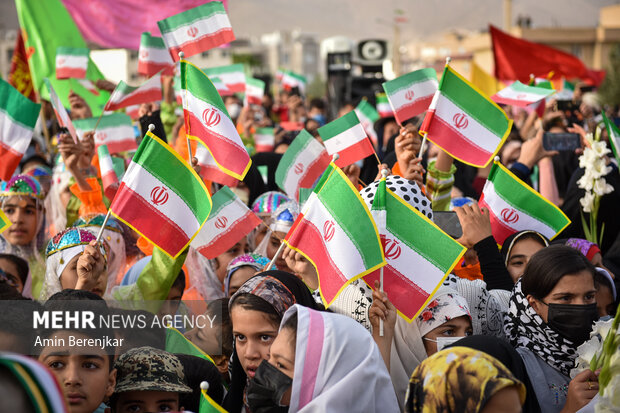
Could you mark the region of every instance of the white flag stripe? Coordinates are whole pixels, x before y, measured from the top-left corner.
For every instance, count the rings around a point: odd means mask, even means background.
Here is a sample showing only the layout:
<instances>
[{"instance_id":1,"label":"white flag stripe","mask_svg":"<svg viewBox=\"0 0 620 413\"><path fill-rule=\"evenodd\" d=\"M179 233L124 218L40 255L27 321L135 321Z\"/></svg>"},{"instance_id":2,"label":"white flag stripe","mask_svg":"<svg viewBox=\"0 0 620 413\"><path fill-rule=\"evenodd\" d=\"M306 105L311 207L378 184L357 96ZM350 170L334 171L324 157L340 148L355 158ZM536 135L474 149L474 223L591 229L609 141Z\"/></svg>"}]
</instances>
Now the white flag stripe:
<instances>
[{"instance_id":1,"label":"white flag stripe","mask_svg":"<svg viewBox=\"0 0 620 413\"><path fill-rule=\"evenodd\" d=\"M195 41L200 39L201 37L213 35L223 29L232 28L228 16L224 13L217 13L206 18L191 22L186 25L180 26L173 31L163 33L163 37L167 45L172 46L182 45L186 43ZM189 34L194 32L190 28L199 30L193 37Z\"/></svg>"},{"instance_id":2,"label":"white flag stripe","mask_svg":"<svg viewBox=\"0 0 620 413\"><path fill-rule=\"evenodd\" d=\"M435 95L429 109L433 107L434 102L436 106L435 116L440 117L446 123L462 134L463 137L469 140L473 144L490 153L494 152L501 139L483 125L477 121L464 110L460 108L444 95L440 92ZM454 117L459 114L466 115L467 125L465 128L461 129L454 127ZM469 137L476 138L473 142Z\"/></svg>"},{"instance_id":3,"label":"white flag stripe","mask_svg":"<svg viewBox=\"0 0 620 413\"><path fill-rule=\"evenodd\" d=\"M287 172L284 182L284 187L286 194L296 200L297 186L300 180L300 177L304 175L308 172L308 169L312 163L319 159L321 153L324 149L320 143L313 139L299 152L295 160L295 162ZM295 174L295 165L299 165L300 163L303 169L302 174Z\"/></svg>"},{"instance_id":4,"label":"white flag stripe","mask_svg":"<svg viewBox=\"0 0 620 413\"><path fill-rule=\"evenodd\" d=\"M173 222L191 239L199 228L199 224L193 212L187 205L184 200L177 195L174 191L166 187L166 192L170 198L162 205L156 206L151 200L151 191L156 187L162 187L162 182L138 164L131 162L123 178L123 183L159 211L169 220Z\"/></svg>"},{"instance_id":5,"label":"white flag stripe","mask_svg":"<svg viewBox=\"0 0 620 413\"><path fill-rule=\"evenodd\" d=\"M498 92L497 95L504 98L522 101L532 102L537 102L547 97L544 95L528 92L517 91L512 89L509 87Z\"/></svg>"},{"instance_id":6,"label":"white flag stripe","mask_svg":"<svg viewBox=\"0 0 620 413\"><path fill-rule=\"evenodd\" d=\"M227 85L232 84L238 84L246 82L246 78L244 73L236 71L227 72L216 74L212 74L208 77L214 76L219 77L222 82Z\"/></svg>"},{"instance_id":7,"label":"white flag stripe","mask_svg":"<svg viewBox=\"0 0 620 413\"><path fill-rule=\"evenodd\" d=\"M312 222L321 233L322 236L325 222L329 220L335 224L333 236L330 241L326 241L326 249L335 266L340 269L343 275L348 279L366 271L362 257L356 247L347 234L320 201L316 194L312 193L309 198L304 207L304 218L308 221Z\"/></svg>"},{"instance_id":8,"label":"white flag stripe","mask_svg":"<svg viewBox=\"0 0 620 413\"><path fill-rule=\"evenodd\" d=\"M106 175L109 171L114 171L113 164L113 162L110 156L105 156L107 157L103 157L99 158L99 163L100 171L102 176Z\"/></svg>"},{"instance_id":9,"label":"white flag stripe","mask_svg":"<svg viewBox=\"0 0 620 413\"><path fill-rule=\"evenodd\" d=\"M144 48L140 50L140 60L146 63L165 63L170 65L174 64L173 60L172 60L168 49L162 48L152 48ZM142 51L145 50L149 53L146 57L142 58Z\"/></svg>"},{"instance_id":10,"label":"white flag stripe","mask_svg":"<svg viewBox=\"0 0 620 413\"><path fill-rule=\"evenodd\" d=\"M350 147L367 138L366 133L363 127L359 122L350 128L324 141L324 144L329 154L334 154Z\"/></svg>"},{"instance_id":11,"label":"white flag stripe","mask_svg":"<svg viewBox=\"0 0 620 413\"><path fill-rule=\"evenodd\" d=\"M129 96L134 93L143 93L150 90L159 90L162 88L161 83L161 72L160 72L153 76L141 85L136 89L129 93L126 92L117 88L115 89L110 97L109 102L116 104L124 100Z\"/></svg>"},{"instance_id":12,"label":"white flag stripe","mask_svg":"<svg viewBox=\"0 0 620 413\"><path fill-rule=\"evenodd\" d=\"M483 189L484 199L496 216L498 220L508 227L513 228L515 232L522 230L534 230L542 234L549 239L556 235L556 230L555 230L544 223L529 215L525 212L514 207L496 193L493 183L487 180ZM513 225L509 224L502 220L501 213L504 209L515 210L518 214L518 221Z\"/></svg>"},{"instance_id":13,"label":"white flag stripe","mask_svg":"<svg viewBox=\"0 0 620 413\"><path fill-rule=\"evenodd\" d=\"M56 64L57 68L59 67L66 68L64 67L77 68L86 68L88 64L88 55L65 55L59 54L61 55L56 55Z\"/></svg>"},{"instance_id":14,"label":"white flag stripe","mask_svg":"<svg viewBox=\"0 0 620 413\"><path fill-rule=\"evenodd\" d=\"M405 88L399 90L389 95L389 99L394 108L398 108L409 105L418 100L433 95L437 91L438 83L436 79L430 79L416 83ZM409 91L414 91L414 97L410 100L405 97Z\"/></svg>"},{"instance_id":15,"label":"white flag stripe","mask_svg":"<svg viewBox=\"0 0 620 413\"><path fill-rule=\"evenodd\" d=\"M233 201L230 202L220 209L220 213L214 216L210 216L198 234L191 243L191 246L197 249L215 243L219 237L227 232L234 227L234 223L244 218L250 211L246 206ZM219 217L224 217L226 220L226 226L223 230L216 227Z\"/></svg>"},{"instance_id":16,"label":"white flag stripe","mask_svg":"<svg viewBox=\"0 0 620 413\"><path fill-rule=\"evenodd\" d=\"M4 110L0 109L0 125L2 129L0 131L0 141L6 146L10 147L15 151L21 153L25 153L30 143L33 134L33 130L22 125L16 122L11 118L8 115Z\"/></svg>"},{"instance_id":17,"label":"white flag stripe","mask_svg":"<svg viewBox=\"0 0 620 413\"><path fill-rule=\"evenodd\" d=\"M95 133L95 142L99 144L103 143L107 143L115 141L122 141L131 138L135 139L133 126L129 125L124 125L120 126L103 128L99 127ZM80 139L83 139L85 132L92 131L92 129L75 129Z\"/></svg>"},{"instance_id":18,"label":"white flag stripe","mask_svg":"<svg viewBox=\"0 0 620 413\"><path fill-rule=\"evenodd\" d=\"M263 88L255 86L256 85L246 84L246 92L248 95L255 96L262 96L263 94Z\"/></svg>"}]
</instances>

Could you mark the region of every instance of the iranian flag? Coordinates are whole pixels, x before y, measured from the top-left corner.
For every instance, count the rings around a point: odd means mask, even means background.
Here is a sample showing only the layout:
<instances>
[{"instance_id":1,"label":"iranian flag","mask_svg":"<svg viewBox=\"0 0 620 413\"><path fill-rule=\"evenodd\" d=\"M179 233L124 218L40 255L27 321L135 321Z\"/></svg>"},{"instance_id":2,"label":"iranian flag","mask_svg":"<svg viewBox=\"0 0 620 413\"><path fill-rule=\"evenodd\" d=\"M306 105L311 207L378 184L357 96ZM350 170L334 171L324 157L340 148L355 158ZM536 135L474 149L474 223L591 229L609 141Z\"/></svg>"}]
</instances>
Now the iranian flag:
<instances>
[{"instance_id":1,"label":"iranian flag","mask_svg":"<svg viewBox=\"0 0 620 413\"><path fill-rule=\"evenodd\" d=\"M105 196L112 201L119 187L118 177L115 171L112 158L108 150L107 145L103 144L97 148L99 167Z\"/></svg>"},{"instance_id":2,"label":"iranian flag","mask_svg":"<svg viewBox=\"0 0 620 413\"><path fill-rule=\"evenodd\" d=\"M227 13L221 1L212 1L157 22L164 41L174 62L179 61L179 52L184 52L186 58L230 42L234 41L235 37Z\"/></svg>"},{"instance_id":3,"label":"iranian flag","mask_svg":"<svg viewBox=\"0 0 620 413\"><path fill-rule=\"evenodd\" d=\"M246 79L244 65L240 63L236 64L203 69L204 73L211 78L214 76L219 78L227 87L231 93L245 93L246 85Z\"/></svg>"},{"instance_id":4,"label":"iranian flag","mask_svg":"<svg viewBox=\"0 0 620 413\"><path fill-rule=\"evenodd\" d=\"M381 118L389 117L394 116L393 112L387 97L386 93L381 93L376 95L376 108Z\"/></svg>"},{"instance_id":5,"label":"iranian flag","mask_svg":"<svg viewBox=\"0 0 620 413\"><path fill-rule=\"evenodd\" d=\"M29 146L33 135L33 130L40 112L41 105L33 102L24 96L16 89L4 80L0 79L0 180L8 181L12 176Z\"/></svg>"},{"instance_id":6,"label":"iranian flag","mask_svg":"<svg viewBox=\"0 0 620 413\"><path fill-rule=\"evenodd\" d=\"M438 89L426 114L419 133L425 135L432 141L453 157L467 164L478 167L485 167L495 155L511 131L512 122L498 105L476 90L474 86L446 64Z\"/></svg>"},{"instance_id":7,"label":"iranian flag","mask_svg":"<svg viewBox=\"0 0 620 413\"><path fill-rule=\"evenodd\" d=\"M539 103L555 92L554 90L540 87L525 85L518 81L516 81L509 86L501 90L490 98L497 103L498 103L520 107L524 107Z\"/></svg>"},{"instance_id":8,"label":"iranian flag","mask_svg":"<svg viewBox=\"0 0 620 413\"><path fill-rule=\"evenodd\" d=\"M125 107L125 113L133 120L138 120L139 118L139 111L140 105L132 105Z\"/></svg>"},{"instance_id":9,"label":"iranian flag","mask_svg":"<svg viewBox=\"0 0 620 413\"><path fill-rule=\"evenodd\" d=\"M256 152L271 152L274 148L275 142L274 127L264 127L262 128L257 128L253 136L255 145Z\"/></svg>"},{"instance_id":10,"label":"iranian flag","mask_svg":"<svg viewBox=\"0 0 620 413\"><path fill-rule=\"evenodd\" d=\"M401 124L409 119L419 115L428 109L438 88L437 75L435 69L429 68L425 68L407 74L390 81L383 83L383 86L397 122Z\"/></svg>"},{"instance_id":11,"label":"iranian flag","mask_svg":"<svg viewBox=\"0 0 620 413\"><path fill-rule=\"evenodd\" d=\"M150 77L163 70L165 75L173 75L174 63L162 38L153 36L148 32L142 32L138 55L138 73L145 76Z\"/></svg>"},{"instance_id":12,"label":"iranian flag","mask_svg":"<svg viewBox=\"0 0 620 413\"><path fill-rule=\"evenodd\" d=\"M131 119L128 115L121 113L114 113L101 116L94 138L96 147L105 144L111 153L117 153L127 151L135 151L137 147L134 130ZM88 118L73 121L79 137L83 138L84 132L93 131L99 118Z\"/></svg>"},{"instance_id":13,"label":"iranian flag","mask_svg":"<svg viewBox=\"0 0 620 413\"><path fill-rule=\"evenodd\" d=\"M246 82L245 97L247 101L247 104L254 105L261 105L264 93L265 84L262 80L253 78L247 78Z\"/></svg>"},{"instance_id":14,"label":"iranian flag","mask_svg":"<svg viewBox=\"0 0 620 413\"><path fill-rule=\"evenodd\" d=\"M282 74L281 83L285 90L291 91L296 86L303 95L305 92L307 80L303 75L294 72L289 70L284 70Z\"/></svg>"},{"instance_id":15,"label":"iranian flag","mask_svg":"<svg viewBox=\"0 0 620 413\"><path fill-rule=\"evenodd\" d=\"M299 193L301 188L311 188L330 164L331 158L328 154L324 146L319 143L308 131L304 130L298 134L282 157L278 165L275 175L275 179L278 186L292 199L299 200Z\"/></svg>"},{"instance_id":16,"label":"iranian flag","mask_svg":"<svg viewBox=\"0 0 620 413\"><path fill-rule=\"evenodd\" d=\"M75 143L79 142L78 141L78 137L76 131L72 122L66 110L55 91L48 78L44 78L44 81L49 91L50 98L59 126L67 129L72 137Z\"/></svg>"},{"instance_id":17,"label":"iranian flag","mask_svg":"<svg viewBox=\"0 0 620 413\"><path fill-rule=\"evenodd\" d=\"M330 305L343 288L352 281L376 270L385 264L382 247L377 228L366 205L357 191L343 172L333 162L328 168L305 204L300 214L285 238L284 242L291 248L299 252L308 259L317 270L321 295L326 308Z\"/></svg>"},{"instance_id":18,"label":"iranian flag","mask_svg":"<svg viewBox=\"0 0 620 413\"><path fill-rule=\"evenodd\" d=\"M374 153L374 149L366 133L355 112L356 111L352 111L318 129L318 132L322 139L329 155L340 154L335 164L340 167L344 167L349 165Z\"/></svg>"},{"instance_id":19,"label":"iranian flag","mask_svg":"<svg viewBox=\"0 0 620 413\"><path fill-rule=\"evenodd\" d=\"M368 137L370 138L374 145L377 145L378 139L377 135L374 129L374 123L379 119L379 115L376 109L365 99L362 99L358 105L355 109L355 113L356 113L360 122L364 128Z\"/></svg>"},{"instance_id":20,"label":"iranian flag","mask_svg":"<svg viewBox=\"0 0 620 413\"><path fill-rule=\"evenodd\" d=\"M106 104L104 110L109 111L116 110L133 105L158 101L162 101L161 73L158 73L139 86L130 86L121 80L111 95L109 100Z\"/></svg>"},{"instance_id":21,"label":"iranian flag","mask_svg":"<svg viewBox=\"0 0 620 413\"><path fill-rule=\"evenodd\" d=\"M116 195L110 206L110 212L115 216L172 257L176 258L187 247L206 221L211 210L212 202L208 191L199 175L168 145L149 131L144 138L126 171Z\"/></svg>"},{"instance_id":22,"label":"iranian flag","mask_svg":"<svg viewBox=\"0 0 620 413\"><path fill-rule=\"evenodd\" d=\"M515 176L499 162L495 162L490 171L479 202L479 206L488 208L490 215L493 235L497 243L501 245L509 235L522 230L535 230L549 239L553 238L571 223L570 221L560 209Z\"/></svg>"},{"instance_id":23,"label":"iranian flag","mask_svg":"<svg viewBox=\"0 0 620 413\"><path fill-rule=\"evenodd\" d=\"M207 180L231 187L236 187L239 181L233 177L225 173L218 167L208 149L201 142L197 142L197 148L193 156L197 158L200 169L200 176Z\"/></svg>"},{"instance_id":24,"label":"iranian flag","mask_svg":"<svg viewBox=\"0 0 620 413\"><path fill-rule=\"evenodd\" d=\"M233 122L229 116L221 97L207 76L198 68L185 60L181 60L181 80L183 92L183 102L186 134L189 138L203 142L208 148L216 163L223 171L239 180L243 180L251 164L251 160Z\"/></svg>"},{"instance_id":25,"label":"iranian flag","mask_svg":"<svg viewBox=\"0 0 620 413\"><path fill-rule=\"evenodd\" d=\"M213 195L213 207L207 221L191 244L196 250L209 259L213 259L229 250L236 243L261 223L261 219L253 212L227 187L223 187Z\"/></svg>"},{"instance_id":26,"label":"iranian flag","mask_svg":"<svg viewBox=\"0 0 620 413\"><path fill-rule=\"evenodd\" d=\"M56 75L57 79L67 79L71 78L84 79L86 76L86 72L88 67L89 55L89 49L85 48L59 47L58 46L56 54Z\"/></svg>"},{"instance_id":27,"label":"iranian flag","mask_svg":"<svg viewBox=\"0 0 620 413\"><path fill-rule=\"evenodd\" d=\"M210 78L210 79L221 97L228 96L234 95L233 94L227 86L219 77L215 76L211 77Z\"/></svg>"},{"instance_id":28,"label":"iranian flag","mask_svg":"<svg viewBox=\"0 0 620 413\"><path fill-rule=\"evenodd\" d=\"M379 184L372 205L371 212L376 223L383 246L386 263L384 267L365 276L364 281L373 288L376 280L380 280L380 272L383 271L383 288L401 316L409 322L415 319L462 256L466 249L435 225L432 221L399 197L386 187L386 181L384 177Z\"/></svg>"},{"instance_id":29,"label":"iranian flag","mask_svg":"<svg viewBox=\"0 0 620 413\"><path fill-rule=\"evenodd\" d=\"M620 162L620 131L616 125L613 122L609 120L604 111L603 110L602 114L605 126L608 134L608 138L611 149L616 159L616 160Z\"/></svg>"},{"instance_id":30,"label":"iranian flag","mask_svg":"<svg viewBox=\"0 0 620 413\"><path fill-rule=\"evenodd\" d=\"M96 86L91 80L87 79L76 79L78 83L84 87L86 89L92 94L96 96L99 96L100 94Z\"/></svg>"}]
</instances>

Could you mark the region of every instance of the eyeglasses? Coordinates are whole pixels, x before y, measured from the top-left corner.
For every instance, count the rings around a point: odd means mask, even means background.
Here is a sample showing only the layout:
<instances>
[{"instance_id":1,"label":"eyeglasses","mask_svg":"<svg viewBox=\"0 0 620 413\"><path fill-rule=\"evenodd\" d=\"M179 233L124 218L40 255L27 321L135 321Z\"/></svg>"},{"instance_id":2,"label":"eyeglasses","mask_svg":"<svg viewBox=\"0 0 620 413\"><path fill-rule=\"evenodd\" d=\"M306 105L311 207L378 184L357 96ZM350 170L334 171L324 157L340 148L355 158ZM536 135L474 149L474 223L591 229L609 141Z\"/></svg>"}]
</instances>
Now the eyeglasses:
<instances>
[{"instance_id":1,"label":"eyeglasses","mask_svg":"<svg viewBox=\"0 0 620 413\"><path fill-rule=\"evenodd\" d=\"M16 281L17 278L13 275L9 273L6 273L4 270L0 269L0 283L5 283L17 289L19 285Z\"/></svg>"}]
</instances>

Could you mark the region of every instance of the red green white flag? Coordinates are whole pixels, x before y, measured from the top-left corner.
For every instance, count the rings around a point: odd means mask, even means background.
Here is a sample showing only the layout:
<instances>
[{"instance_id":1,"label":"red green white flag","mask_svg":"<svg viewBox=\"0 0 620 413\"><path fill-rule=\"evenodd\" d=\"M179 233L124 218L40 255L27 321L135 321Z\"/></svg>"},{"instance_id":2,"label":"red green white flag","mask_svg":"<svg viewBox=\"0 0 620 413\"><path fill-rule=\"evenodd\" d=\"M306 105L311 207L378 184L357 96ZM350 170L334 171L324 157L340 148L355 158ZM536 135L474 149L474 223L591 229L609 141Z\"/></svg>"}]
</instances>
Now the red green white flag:
<instances>
[{"instance_id":1,"label":"red green white flag","mask_svg":"<svg viewBox=\"0 0 620 413\"><path fill-rule=\"evenodd\" d=\"M339 158L335 162L337 166L344 167L373 154L374 149L368 137L354 110L339 118L319 128L318 132L321 137L329 155L339 154Z\"/></svg>"},{"instance_id":2,"label":"red green white flag","mask_svg":"<svg viewBox=\"0 0 620 413\"><path fill-rule=\"evenodd\" d=\"M603 110L602 114L605 126L608 134L608 138L611 149L617 161L620 162L620 131L618 127L607 117Z\"/></svg>"},{"instance_id":3,"label":"red green white flag","mask_svg":"<svg viewBox=\"0 0 620 413\"><path fill-rule=\"evenodd\" d=\"M229 250L236 243L261 223L261 219L244 204L228 187L224 186L212 196L213 207L207 221L198 234L192 242L191 246L207 258L213 259Z\"/></svg>"},{"instance_id":4,"label":"red green white flag","mask_svg":"<svg viewBox=\"0 0 620 413\"><path fill-rule=\"evenodd\" d=\"M289 91L296 86L303 95L305 93L307 81L305 77L302 75L289 70L283 70L282 72L281 83L285 90Z\"/></svg>"},{"instance_id":5,"label":"red green white flag","mask_svg":"<svg viewBox=\"0 0 620 413\"><path fill-rule=\"evenodd\" d=\"M115 171L113 161L108 150L107 145L103 144L97 148L99 167L105 196L112 201L119 187L118 177Z\"/></svg>"},{"instance_id":6,"label":"red green white flag","mask_svg":"<svg viewBox=\"0 0 620 413\"><path fill-rule=\"evenodd\" d=\"M373 288L375 281L380 280L380 270L384 272L383 288L402 317L411 322L426 305L447 276L463 255L466 249L435 225L432 221L388 189L385 178L380 181L373 200L371 212L376 223L383 246L386 263L384 267L365 276L364 281Z\"/></svg>"},{"instance_id":7,"label":"red green white flag","mask_svg":"<svg viewBox=\"0 0 620 413\"><path fill-rule=\"evenodd\" d=\"M199 140L194 155L197 159L200 167L200 176L207 180L221 184L230 187L236 187L239 182L237 179L223 172L218 166L207 148Z\"/></svg>"},{"instance_id":8,"label":"red green white flag","mask_svg":"<svg viewBox=\"0 0 620 413\"><path fill-rule=\"evenodd\" d=\"M331 163L305 204L302 211L289 231L284 241L290 248L299 252L308 259L317 270L320 294L327 308L347 284L376 270L385 264L382 248L377 228L367 207L360 195L340 168Z\"/></svg>"},{"instance_id":9,"label":"red green white flag","mask_svg":"<svg viewBox=\"0 0 620 413\"><path fill-rule=\"evenodd\" d=\"M116 153L128 151L135 151L137 148L137 143L135 138L135 134L131 119L128 115L121 113L114 113L107 115L103 115L100 119L96 118L78 119L73 122L79 137L82 138L85 132L94 130L95 125L97 125L94 138L96 147L103 144L107 145L108 149L111 153ZM99 125L96 124L99 119Z\"/></svg>"},{"instance_id":10,"label":"red green white flag","mask_svg":"<svg viewBox=\"0 0 620 413\"><path fill-rule=\"evenodd\" d=\"M398 123L401 124L409 119L419 115L427 110L437 90L438 85L437 76L435 69L429 68L424 68L404 75L390 81L383 83L383 87Z\"/></svg>"},{"instance_id":11,"label":"red green white flag","mask_svg":"<svg viewBox=\"0 0 620 413\"><path fill-rule=\"evenodd\" d=\"M208 190L199 175L168 145L149 131L144 138L126 171L116 195L110 206L111 213L173 258L177 257L191 242L206 221L211 210L212 202Z\"/></svg>"},{"instance_id":12,"label":"red green white flag","mask_svg":"<svg viewBox=\"0 0 620 413\"><path fill-rule=\"evenodd\" d=\"M207 76L198 68L185 60L181 60L181 80L183 92L183 102L186 134L189 138L203 142L213 157L215 162L223 171L239 180L243 180L251 164L251 159L223 102L221 97Z\"/></svg>"},{"instance_id":13,"label":"red green white flag","mask_svg":"<svg viewBox=\"0 0 620 413\"><path fill-rule=\"evenodd\" d=\"M48 78L44 78L44 82L49 90L50 100L52 104L59 126L67 129L72 137L75 143L79 142L78 141L78 137L76 131L72 122L66 110L55 91Z\"/></svg>"},{"instance_id":14,"label":"red green white flag","mask_svg":"<svg viewBox=\"0 0 620 413\"><path fill-rule=\"evenodd\" d=\"M72 78L85 79L87 70L89 58L89 49L85 48L61 47L57 48L55 63L56 63L56 75L57 79L67 79Z\"/></svg>"},{"instance_id":15,"label":"red green white flag","mask_svg":"<svg viewBox=\"0 0 620 413\"><path fill-rule=\"evenodd\" d=\"M274 127L264 127L262 128L256 128L255 132L253 136L255 147L256 152L270 152L274 150L275 142Z\"/></svg>"},{"instance_id":16,"label":"red green white flag","mask_svg":"<svg viewBox=\"0 0 620 413\"><path fill-rule=\"evenodd\" d=\"M123 108L133 105L158 101L162 101L161 73L158 73L139 86L130 86L121 80L114 90L105 106L104 110L109 111L117 110Z\"/></svg>"},{"instance_id":17,"label":"red green white flag","mask_svg":"<svg viewBox=\"0 0 620 413\"><path fill-rule=\"evenodd\" d=\"M96 96L100 96L100 93L96 86L91 80L87 79L76 79L76 81L92 94Z\"/></svg>"},{"instance_id":18,"label":"red green white flag","mask_svg":"<svg viewBox=\"0 0 620 413\"><path fill-rule=\"evenodd\" d=\"M516 81L509 86L501 90L490 98L497 103L516 106L520 107L524 107L544 101L549 96L555 92L553 89L550 89L525 85L518 81Z\"/></svg>"},{"instance_id":19,"label":"red green white flag","mask_svg":"<svg viewBox=\"0 0 620 413\"><path fill-rule=\"evenodd\" d=\"M203 71L209 78L214 77L218 77L227 87L231 93L245 93L246 85L246 78L244 65L240 63L236 64L203 69Z\"/></svg>"},{"instance_id":20,"label":"red green white flag","mask_svg":"<svg viewBox=\"0 0 620 413\"><path fill-rule=\"evenodd\" d=\"M265 86L265 82L259 79L251 78L247 78L246 83L245 97L248 104L253 105L261 105L264 93Z\"/></svg>"},{"instance_id":21,"label":"red green white flag","mask_svg":"<svg viewBox=\"0 0 620 413\"><path fill-rule=\"evenodd\" d=\"M553 238L571 223L570 219L556 206L515 176L506 168L498 162L494 162L487 179L479 203L480 207L486 207L489 211L493 235L497 243L501 245L507 237L516 232L524 230L532 230L540 233L549 239Z\"/></svg>"},{"instance_id":22,"label":"red green white flag","mask_svg":"<svg viewBox=\"0 0 620 413\"><path fill-rule=\"evenodd\" d=\"M501 108L482 93L473 85L450 67L446 64L438 89L426 114L419 132L452 156L467 164L478 167L485 167L490 162L504 142L511 130L512 122Z\"/></svg>"},{"instance_id":23,"label":"red green white flag","mask_svg":"<svg viewBox=\"0 0 620 413\"><path fill-rule=\"evenodd\" d=\"M33 130L40 112L41 105L33 102L24 96L16 89L4 80L0 78L0 180L8 181L16 170L31 141L33 134Z\"/></svg>"},{"instance_id":24,"label":"red green white flag","mask_svg":"<svg viewBox=\"0 0 620 413\"><path fill-rule=\"evenodd\" d=\"M370 138L374 145L377 145L378 139L377 135L374 129L374 124L380 117L376 109L365 99L362 99L355 109L355 113L357 114L359 120L367 134L368 137Z\"/></svg>"},{"instance_id":25,"label":"red green white flag","mask_svg":"<svg viewBox=\"0 0 620 413\"><path fill-rule=\"evenodd\" d=\"M184 52L186 58L236 40L227 13L221 1L212 1L157 22L164 41L174 62L179 61L179 52Z\"/></svg>"},{"instance_id":26,"label":"red green white flag","mask_svg":"<svg viewBox=\"0 0 620 413\"><path fill-rule=\"evenodd\" d=\"M219 77L215 76L211 77L210 78L210 79L221 97L228 96L234 95L233 94L228 87Z\"/></svg>"},{"instance_id":27,"label":"red green white flag","mask_svg":"<svg viewBox=\"0 0 620 413\"><path fill-rule=\"evenodd\" d=\"M376 108L381 118L389 117L394 116L393 112L387 97L386 93L380 93L376 95Z\"/></svg>"},{"instance_id":28,"label":"red green white flag","mask_svg":"<svg viewBox=\"0 0 620 413\"><path fill-rule=\"evenodd\" d=\"M276 170L275 177L276 182L281 189L292 199L298 200L301 188L312 188L315 183L327 168L331 162L331 158L323 145L309 133L303 129L292 142L280 161Z\"/></svg>"},{"instance_id":29,"label":"red green white flag","mask_svg":"<svg viewBox=\"0 0 620 413\"><path fill-rule=\"evenodd\" d=\"M138 55L138 73L145 76L150 77L163 70L165 75L173 75L174 63L162 38L153 36L148 32L142 32Z\"/></svg>"}]
</instances>

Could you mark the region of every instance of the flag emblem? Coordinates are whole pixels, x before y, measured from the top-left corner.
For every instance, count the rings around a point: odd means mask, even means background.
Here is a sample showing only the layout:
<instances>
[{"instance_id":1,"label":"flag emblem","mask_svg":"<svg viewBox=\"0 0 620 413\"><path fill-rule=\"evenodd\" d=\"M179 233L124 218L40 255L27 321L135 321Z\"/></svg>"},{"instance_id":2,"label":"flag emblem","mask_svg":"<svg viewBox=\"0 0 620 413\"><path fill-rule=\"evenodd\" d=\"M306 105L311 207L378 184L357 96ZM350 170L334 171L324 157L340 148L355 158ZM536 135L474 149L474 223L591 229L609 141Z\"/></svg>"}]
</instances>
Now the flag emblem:
<instances>
[{"instance_id":1,"label":"flag emblem","mask_svg":"<svg viewBox=\"0 0 620 413\"><path fill-rule=\"evenodd\" d=\"M206 126L211 127L217 126L220 122L221 118L221 116L218 111L214 108L208 108L203 111L202 117L203 115L203 120Z\"/></svg>"},{"instance_id":2,"label":"flag emblem","mask_svg":"<svg viewBox=\"0 0 620 413\"><path fill-rule=\"evenodd\" d=\"M304 170L304 167L302 163L297 163L294 170L297 175L298 175L302 174Z\"/></svg>"},{"instance_id":3,"label":"flag emblem","mask_svg":"<svg viewBox=\"0 0 620 413\"><path fill-rule=\"evenodd\" d=\"M324 239L328 242L332 240L335 234L335 225L333 221L329 220L325 222L323 227Z\"/></svg>"},{"instance_id":4,"label":"flag emblem","mask_svg":"<svg viewBox=\"0 0 620 413\"><path fill-rule=\"evenodd\" d=\"M151 201L152 201L154 205L158 206L163 205L168 201L169 196L167 191L167 189L161 186L157 186L152 189L151 194Z\"/></svg>"},{"instance_id":5,"label":"flag emblem","mask_svg":"<svg viewBox=\"0 0 620 413\"><path fill-rule=\"evenodd\" d=\"M466 129L469 123L467 117L464 113L458 113L454 115L453 120L455 127L459 129Z\"/></svg>"},{"instance_id":6,"label":"flag emblem","mask_svg":"<svg viewBox=\"0 0 620 413\"><path fill-rule=\"evenodd\" d=\"M226 226L228 222L227 218L225 217L221 217L216 220L215 227L219 229L224 229Z\"/></svg>"},{"instance_id":7,"label":"flag emblem","mask_svg":"<svg viewBox=\"0 0 620 413\"><path fill-rule=\"evenodd\" d=\"M408 90L405 95L405 98L410 101L414 99L415 95L415 94L413 90Z\"/></svg>"},{"instance_id":8,"label":"flag emblem","mask_svg":"<svg viewBox=\"0 0 620 413\"><path fill-rule=\"evenodd\" d=\"M386 259L395 260L399 258L401 254L401 248L399 243L397 240L388 238L382 236L385 257Z\"/></svg>"},{"instance_id":9,"label":"flag emblem","mask_svg":"<svg viewBox=\"0 0 620 413\"><path fill-rule=\"evenodd\" d=\"M500 213L502 218L505 223L512 224L518 222L519 218L519 215L515 209L511 208L504 208Z\"/></svg>"},{"instance_id":10,"label":"flag emblem","mask_svg":"<svg viewBox=\"0 0 620 413\"><path fill-rule=\"evenodd\" d=\"M190 27L187 32L190 37L196 37L198 33L198 29L195 27Z\"/></svg>"}]
</instances>

